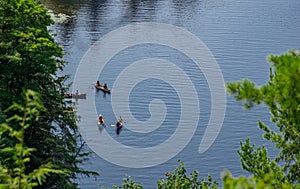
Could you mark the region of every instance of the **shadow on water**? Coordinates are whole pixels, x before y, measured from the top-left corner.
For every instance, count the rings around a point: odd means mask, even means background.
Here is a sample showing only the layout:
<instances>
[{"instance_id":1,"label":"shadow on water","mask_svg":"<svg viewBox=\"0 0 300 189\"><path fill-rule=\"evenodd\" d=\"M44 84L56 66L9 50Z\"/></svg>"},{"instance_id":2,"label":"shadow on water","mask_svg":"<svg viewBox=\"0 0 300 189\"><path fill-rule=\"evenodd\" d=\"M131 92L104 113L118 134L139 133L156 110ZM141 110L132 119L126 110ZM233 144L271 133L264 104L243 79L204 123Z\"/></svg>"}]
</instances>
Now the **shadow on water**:
<instances>
[{"instance_id":1,"label":"shadow on water","mask_svg":"<svg viewBox=\"0 0 300 189\"><path fill-rule=\"evenodd\" d=\"M82 4L85 4L87 0L42 0L42 2L47 8L52 10L56 13L61 13L65 14L70 15L76 14L79 9L80 9Z\"/></svg>"},{"instance_id":2,"label":"shadow on water","mask_svg":"<svg viewBox=\"0 0 300 189\"><path fill-rule=\"evenodd\" d=\"M51 18L55 21L55 25L50 27L49 29L54 31L53 33L58 36L59 40L58 40L64 47L64 49L68 51L67 47L69 42L70 42L70 38L72 38L74 31L76 27L76 16L79 10L86 1L87 0L42 0L42 2L49 11L49 14L53 17Z\"/></svg>"},{"instance_id":3,"label":"shadow on water","mask_svg":"<svg viewBox=\"0 0 300 189\"><path fill-rule=\"evenodd\" d=\"M89 1L88 1L86 7L87 5L86 13L87 19L86 28L89 33L90 33L91 41L92 43L96 41L100 38L101 33L101 29L105 26L106 22L105 21L106 15L109 10L107 4L107 0L91 0Z\"/></svg>"},{"instance_id":4,"label":"shadow on water","mask_svg":"<svg viewBox=\"0 0 300 189\"><path fill-rule=\"evenodd\" d=\"M108 32L112 29L119 27L127 23L146 21L155 21L155 16L157 4L158 0L133 0L121 1L113 2L105 0L90 0L85 3L86 8L85 21L85 26L90 36L90 44L92 44L98 40L104 34Z\"/></svg>"},{"instance_id":5,"label":"shadow on water","mask_svg":"<svg viewBox=\"0 0 300 189\"><path fill-rule=\"evenodd\" d=\"M140 19L144 19L141 21L153 21L155 17L156 10L158 2L158 0L128 0L125 5L126 8L122 17L122 21L129 22L137 22L142 20Z\"/></svg>"}]
</instances>

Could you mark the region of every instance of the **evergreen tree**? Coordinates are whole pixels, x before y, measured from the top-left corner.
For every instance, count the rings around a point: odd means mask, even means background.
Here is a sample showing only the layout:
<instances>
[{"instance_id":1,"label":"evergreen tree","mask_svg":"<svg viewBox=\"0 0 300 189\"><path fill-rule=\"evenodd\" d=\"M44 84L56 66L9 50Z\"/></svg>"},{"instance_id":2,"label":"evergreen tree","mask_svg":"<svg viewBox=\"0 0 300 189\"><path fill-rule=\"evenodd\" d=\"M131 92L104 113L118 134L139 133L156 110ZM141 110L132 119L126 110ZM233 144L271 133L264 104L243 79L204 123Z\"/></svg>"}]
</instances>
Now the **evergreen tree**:
<instances>
[{"instance_id":1,"label":"evergreen tree","mask_svg":"<svg viewBox=\"0 0 300 189\"><path fill-rule=\"evenodd\" d=\"M0 0L0 112L0 121L3 121L7 117L11 117L16 112L5 112L1 111L7 108L14 102L23 103L21 96L22 92L26 89L30 89L39 92L46 111L41 114L39 122L33 122L29 127L25 129L25 134L24 143L30 148L35 148L31 161L26 165L26 172L30 172L41 165L49 162L61 168L69 171L69 174L63 176L53 173L47 180L41 188L76 188L77 184L74 181L78 173L89 175L93 173L82 169L78 166L88 154L81 151L84 144L80 137L76 123L76 115L71 111L66 111L66 103L63 98L63 94L68 90L64 83L68 76L57 76L57 71L62 70L65 64L62 60L63 54L62 48L56 43L47 28L53 23L45 8L35 0ZM12 124L11 127L17 128L18 124ZM11 140L6 142L11 143L15 143L16 141Z\"/></svg>"},{"instance_id":2,"label":"evergreen tree","mask_svg":"<svg viewBox=\"0 0 300 189\"><path fill-rule=\"evenodd\" d=\"M263 147L259 147L255 149L255 145L251 145L249 139L245 143L241 143L241 150L238 152L241 158L242 165L244 169L252 173L255 177L263 179L266 174L270 176L274 179L268 179L274 181L273 186L275 188L280 188L280 183L284 183L287 182L299 186L300 178L300 84L300 53L295 51L290 51L279 56L272 55L268 57L271 64L270 73L270 78L267 84L260 86L255 85L254 83L247 80L233 83L229 83L227 87L229 92L239 101L243 101L246 108L250 108L257 104L263 103L268 106L272 115L271 120L277 127L277 130L271 128L260 121L259 120L258 126L266 133L262 136L276 145L275 146L281 151L275 159L270 159L265 148Z\"/></svg>"},{"instance_id":3,"label":"evergreen tree","mask_svg":"<svg viewBox=\"0 0 300 189\"><path fill-rule=\"evenodd\" d=\"M32 91L28 90L25 95L24 106L14 103L7 109L4 111L7 112L11 111L15 112L14 116L9 118L5 120L5 123L0 123L0 143L1 145L0 152L2 159L0 163L0 188L15 189L29 189L41 185L45 182L47 177L51 173L62 174L66 174L66 171L60 170L51 163L43 164L31 172L26 172L26 164L31 161L31 155L36 149L32 148L28 148L24 143L24 130L30 126L34 122L38 122L39 120L40 113L44 111L44 108L39 98L38 94ZM16 122L20 128L14 129L10 126L11 122L14 126ZM17 141L13 144L5 141Z\"/></svg>"}]
</instances>

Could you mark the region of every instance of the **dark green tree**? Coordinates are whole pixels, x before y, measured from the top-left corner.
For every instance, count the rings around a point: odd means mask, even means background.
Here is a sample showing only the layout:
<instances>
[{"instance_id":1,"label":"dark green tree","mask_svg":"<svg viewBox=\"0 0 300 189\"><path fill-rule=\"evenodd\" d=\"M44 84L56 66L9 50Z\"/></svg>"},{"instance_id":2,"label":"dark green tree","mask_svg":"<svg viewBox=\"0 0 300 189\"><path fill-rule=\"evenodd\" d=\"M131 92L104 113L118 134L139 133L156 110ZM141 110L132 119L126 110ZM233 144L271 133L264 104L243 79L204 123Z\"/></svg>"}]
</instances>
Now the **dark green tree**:
<instances>
[{"instance_id":1,"label":"dark green tree","mask_svg":"<svg viewBox=\"0 0 300 189\"><path fill-rule=\"evenodd\" d=\"M200 180L198 177L199 173L198 171L194 170L189 174L187 174L187 170L185 169L184 164L183 162L179 161L179 165L175 168L174 173L166 172L165 174L166 178L162 178L161 180L157 182L157 185L159 189L175 189L173 188L180 189L191 189L189 188L198 189L217 189L218 187L218 183L212 179L211 175L207 175L209 176Z\"/></svg>"},{"instance_id":2,"label":"dark green tree","mask_svg":"<svg viewBox=\"0 0 300 189\"><path fill-rule=\"evenodd\" d=\"M25 95L25 100L24 106L15 103L8 108L5 112L14 111L20 112L20 114L16 114L12 117L5 120L5 123L0 123L0 142L1 146L0 150L0 154L6 154L6 158L3 158L0 164L0 188L15 189L28 189L42 184L51 173L62 174L66 174L66 171L60 170L56 167L50 162L41 165L37 168L31 172L26 172L26 164L31 161L31 155L36 149L27 147L24 142L24 130L29 127L32 122L38 122L40 114L45 110L38 96L38 94L32 91L28 90ZM15 123L17 121L19 128L16 130L10 127L10 123ZM13 145L2 141L8 140L16 140L17 142ZM4 162L11 162L8 164Z\"/></svg>"},{"instance_id":3,"label":"dark green tree","mask_svg":"<svg viewBox=\"0 0 300 189\"><path fill-rule=\"evenodd\" d=\"M228 84L227 88L230 94L233 94L237 101L243 101L246 108L250 108L255 105L263 103L270 108L271 120L277 128L276 130L271 128L260 121L259 120L258 125L265 133L263 137L275 144L275 147L279 149L280 153L273 160L268 156L266 148L262 147L255 148L255 146L250 144L249 138L245 143L241 143L241 150L238 152L241 158L242 167L253 174L257 178L264 179L265 174L272 177L273 182L273 188L281 188L280 183L285 183L287 182L299 186L300 176L300 83L300 54L296 51L290 51L279 56L271 55L268 59L271 64L269 81L264 86L259 86L247 80Z\"/></svg>"},{"instance_id":4,"label":"dark green tree","mask_svg":"<svg viewBox=\"0 0 300 189\"><path fill-rule=\"evenodd\" d=\"M179 164L174 170L174 173L168 172L165 173L166 178L162 178L158 181L157 182L157 188L162 189L213 189L217 189L218 187L218 183L212 179L211 175L207 175L209 176L200 180L198 177L199 173L198 171L194 170L189 174L188 175L187 171L184 166L184 163L178 160ZM138 183L131 179L131 177L130 177L123 179L123 185L121 186L113 186L114 189L143 189L143 186L139 183Z\"/></svg>"},{"instance_id":5,"label":"dark green tree","mask_svg":"<svg viewBox=\"0 0 300 189\"><path fill-rule=\"evenodd\" d=\"M113 188L114 189L143 189L142 185L139 183L138 183L131 179L130 175L129 177L123 179L123 185L121 186L114 185Z\"/></svg>"},{"instance_id":6,"label":"dark green tree","mask_svg":"<svg viewBox=\"0 0 300 189\"><path fill-rule=\"evenodd\" d=\"M82 151L84 144L80 137L76 123L76 115L72 112L66 110L67 105L63 98L63 94L69 89L65 84L67 76L58 76L57 71L62 70L65 64L62 60L63 54L62 48L55 42L47 27L53 23L45 8L35 0L1 0L0 3L0 123L4 121L6 117L10 117L19 112L2 112L14 102L23 104L22 93L26 88L41 93L41 99L46 110L40 116L39 122L32 122L29 127L25 129L24 142L30 148L36 149L32 154L31 161L26 164L26 172L30 172L43 164L50 162L59 168L68 170L68 174L62 176L53 172L41 188L77 188L75 181L79 173L89 175L92 173L79 167L79 165L85 158L89 154ZM19 127L17 123L9 125L16 130ZM18 141L13 140L4 141L13 145ZM6 158L4 154L0 154L0 161Z\"/></svg>"},{"instance_id":7,"label":"dark green tree","mask_svg":"<svg viewBox=\"0 0 300 189\"><path fill-rule=\"evenodd\" d=\"M275 176L270 173L271 174L266 174L259 178L254 176L249 176L251 177L247 178L244 176L239 176L238 178L234 178L230 173L226 171L223 177L223 188L226 189L272 189L276 188L281 189L299 189L300 187L299 185L294 185L286 181L284 182L279 181L281 180L274 180ZM273 186L276 185L276 187Z\"/></svg>"}]
</instances>

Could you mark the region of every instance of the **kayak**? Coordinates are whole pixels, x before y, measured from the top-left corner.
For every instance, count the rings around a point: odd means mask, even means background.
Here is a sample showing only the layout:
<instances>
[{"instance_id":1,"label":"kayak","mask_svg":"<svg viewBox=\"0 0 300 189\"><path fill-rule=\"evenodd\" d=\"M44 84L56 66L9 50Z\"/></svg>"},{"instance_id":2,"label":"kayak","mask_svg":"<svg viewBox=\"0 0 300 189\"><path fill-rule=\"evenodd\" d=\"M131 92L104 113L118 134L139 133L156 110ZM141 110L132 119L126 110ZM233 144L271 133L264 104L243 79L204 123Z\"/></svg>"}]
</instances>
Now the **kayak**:
<instances>
[{"instance_id":1,"label":"kayak","mask_svg":"<svg viewBox=\"0 0 300 189\"><path fill-rule=\"evenodd\" d=\"M68 93L63 96L66 98L71 98L82 99L86 99L86 94L83 93L77 94Z\"/></svg>"},{"instance_id":2,"label":"kayak","mask_svg":"<svg viewBox=\"0 0 300 189\"><path fill-rule=\"evenodd\" d=\"M101 84L100 86L96 85L95 84L95 88L98 90L100 90L106 93L110 93L111 89L109 88L104 88Z\"/></svg>"}]
</instances>

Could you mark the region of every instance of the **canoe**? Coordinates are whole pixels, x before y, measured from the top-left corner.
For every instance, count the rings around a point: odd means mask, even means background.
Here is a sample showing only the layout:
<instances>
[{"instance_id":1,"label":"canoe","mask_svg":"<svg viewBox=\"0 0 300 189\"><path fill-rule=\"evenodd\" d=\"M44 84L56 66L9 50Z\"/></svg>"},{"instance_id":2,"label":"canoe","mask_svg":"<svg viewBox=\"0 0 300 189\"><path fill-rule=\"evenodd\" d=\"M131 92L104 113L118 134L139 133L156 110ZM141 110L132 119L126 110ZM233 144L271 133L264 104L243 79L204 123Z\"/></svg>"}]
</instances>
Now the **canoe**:
<instances>
[{"instance_id":1,"label":"canoe","mask_svg":"<svg viewBox=\"0 0 300 189\"><path fill-rule=\"evenodd\" d=\"M86 94L83 93L77 94L68 93L64 95L65 98L69 98L82 99L86 99Z\"/></svg>"},{"instance_id":2,"label":"canoe","mask_svg":"<svg viewBox=\"0 0 300 189\"><path fill-rule=\"evenodd\" d=\"M97 125L100 127L105 127L105 122L102 122L102 124L99 120L97 123Z\"/></svg>"},{"instance_id":3,"label":"canoe","mask_svg":"<svg viewBox=\"0 0 300 189\"><path fill-rule=\"evenodd\" d=\"M97 121L98 126L105 126L105 121L103 117L101 122L98 117L98 123Z\"/></svg>"},{"instance_id":4,"label":"canoe","mask_svg":"<svg viewBox=\"0 0 300 189\"><path fill-rule=\"evenodd\" d=\"M109 88L105 89L102 85L99 86L95 85L95 88L98 90L100 90L106 93L110 93L111 89Z\"/></svg>"}]
</instances>

